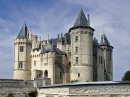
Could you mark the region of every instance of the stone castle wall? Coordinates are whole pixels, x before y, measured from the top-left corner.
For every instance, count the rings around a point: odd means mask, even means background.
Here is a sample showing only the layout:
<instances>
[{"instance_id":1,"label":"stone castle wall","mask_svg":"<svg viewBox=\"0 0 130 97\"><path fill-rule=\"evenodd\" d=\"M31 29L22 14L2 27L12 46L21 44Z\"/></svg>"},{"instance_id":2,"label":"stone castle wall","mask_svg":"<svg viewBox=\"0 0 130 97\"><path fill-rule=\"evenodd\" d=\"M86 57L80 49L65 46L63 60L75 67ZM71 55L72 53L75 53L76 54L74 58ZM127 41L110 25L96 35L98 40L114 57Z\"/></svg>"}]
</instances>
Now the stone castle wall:
<instances>
[{"instance_id":1,"label":"stone castle wall","mask_svg":"<svg viewBox=\"0 0 130 97\"><path fill-rule=\"evenodd\" d=\"M93 79L93 50L92 43L93 39L92 36L93 38L93 33L92 31L85 28L81 28L79 29L75 29L71 30L70 35L71 33L71 61L72 65L71 70L71 80L77 80L86 82L87 81L92 81ZM76 58L79 58L77 60L79 61L77 62L76 63ZM78 51L76 53L76 49L77 47ZM77 41L76 39L77 36Z\"/></svg>"},{"instance_id":2,"label":"stone castle wall","mask_svg":"<svg viewBox=\"0 0 130 97\"><path fill-rule=\"evenodd\" d=\"M33 88L33 81L32 80L28 81L20 80L6 79L0 79L0 97L5 97L10 93L11 93L16 97L26 97L24 96L28 94L27 93L33 90L35 90L35 88Z\"/></svg>"},{"instance_id":3,"label":"stone castle wall","mask_svg":"<svg viewBox=\"0 0 130 97\"><path fill-rule=\"evenodd\" d=\"M48 78L36 78L38 79L30 80L21 80L7 79L0 79L0 97L5 97L10 93L11 93L15 96L13 97L28 97L28 93L30 93L32 91L37 90L37 87L46 86L51 84L51 80Z\"/></svg>"},{"instance_id":4,"label":"stone castle wall","mask_svg":"<svg viewBox=\"0 0 130 97\"><path fill-rule=\"evenodd\" d=\"M45 87L43 87L39 88L38 92L38 94L39 92L38 97L130 97L130 83L128 82L129 83L117 82L107 82L109 83L105 82L94 82L96 83L92 82L93 83L89 82L91 83L76 83L72 84L72 83L61 85L56 85Z\"/></svg>"}]
</instances>

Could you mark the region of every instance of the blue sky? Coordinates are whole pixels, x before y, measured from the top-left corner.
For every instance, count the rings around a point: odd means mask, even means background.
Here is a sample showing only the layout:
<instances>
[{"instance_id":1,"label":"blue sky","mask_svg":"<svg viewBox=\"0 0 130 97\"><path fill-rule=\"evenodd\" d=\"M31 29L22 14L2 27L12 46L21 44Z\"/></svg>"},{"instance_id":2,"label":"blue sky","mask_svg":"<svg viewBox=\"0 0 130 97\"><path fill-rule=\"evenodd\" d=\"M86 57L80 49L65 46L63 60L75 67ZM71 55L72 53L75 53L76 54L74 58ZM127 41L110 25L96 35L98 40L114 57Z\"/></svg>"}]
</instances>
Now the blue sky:
<instances>
[{"instance_id":1,"label":"blue sky","mask_svg":"<svg viewBox=\"0 0 130 97\"><path fill-rule=\"evenodd\" d=\"M28 29L34 34L36 34L43 39L47 39L47 35L49 35L51 39L58 36L56 35L60 33L64 33L68 32L69 28L73 26L74 23L78 13L82 5L85 15L90 14L90 20L91 24L90 24L95 30L94 35L98 40L100 43L100 36L103 32L103 29L111 45L114 46L113 57L113 62L114 80L121 80L122 77L127 70L130 70L130 37L129 39L130 33L130 10L129 12L130 7L130 5L129 7L130 1L128 0L0 0L0 78L13 78L13 67L14 47L13 42L19 33L26 20L26 22Z\"/></svg>"}]
</instances>

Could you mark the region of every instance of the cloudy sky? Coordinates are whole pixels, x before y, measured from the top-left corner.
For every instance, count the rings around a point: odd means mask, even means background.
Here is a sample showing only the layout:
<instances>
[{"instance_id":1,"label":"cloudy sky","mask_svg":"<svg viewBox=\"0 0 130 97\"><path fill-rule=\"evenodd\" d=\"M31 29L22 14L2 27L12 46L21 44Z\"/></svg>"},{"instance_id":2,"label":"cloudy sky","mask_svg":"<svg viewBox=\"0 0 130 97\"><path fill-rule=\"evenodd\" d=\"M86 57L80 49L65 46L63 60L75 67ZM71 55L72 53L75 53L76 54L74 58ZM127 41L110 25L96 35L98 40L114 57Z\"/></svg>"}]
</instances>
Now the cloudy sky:
<instances>
[{"instance_id":1,"label":"cloudy sky","mask_svg":"<svg viewBox=\"0 0 130 97\"><path fill-rule=\"evenodd\" d=\"M56 38L58 33L64 33L68 32L68 29L73 26L74 23L78 13L82 5L85 15L90 14L91 28L92 26L95 30L94 35L98 40L100 43L100 36L103 32L103 29L111 45L114 46L113 57L113 64L114 80L121 80L122 77L127 70L130 70L130 18L130 5L130 0L0 0L0 78L13 78L13 67L14 47L13 42L19 33L24 23L26 22L28 29L34 34L38 34L36 35L41 36L42 39L47 39L47 35L48 35L52 38Z\"/></svg>"}]
</instances>

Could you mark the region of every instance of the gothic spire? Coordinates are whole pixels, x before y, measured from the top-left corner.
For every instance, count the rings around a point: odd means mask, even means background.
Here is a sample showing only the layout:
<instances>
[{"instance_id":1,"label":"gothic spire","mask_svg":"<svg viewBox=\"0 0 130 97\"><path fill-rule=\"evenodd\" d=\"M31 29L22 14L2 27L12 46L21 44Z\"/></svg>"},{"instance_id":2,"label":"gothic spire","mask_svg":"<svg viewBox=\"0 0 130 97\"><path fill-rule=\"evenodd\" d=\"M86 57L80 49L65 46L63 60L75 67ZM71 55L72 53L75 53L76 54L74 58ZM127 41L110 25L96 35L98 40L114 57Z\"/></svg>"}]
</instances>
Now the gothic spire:
<instances>
[{"instance_id":1,"label":"gothic spire","mask_svg":"<svg viewBox=\"0 0 130 97\"><path fill-rule=\"evenodd\" d=\"M74 24L74 27L81 26L88 26L88 23L86 22L88 22L84 13L82 9L82 7L80 11L81 12L79 12L76 20Z\"/></svg>"},{"instance_id":2,"label":"gothic spire","mask_svg":"<svg viewBox=\"0 0 130 97\"><path fill-rule=\"evenodd\" d=\"M103 35L101 35L101 40L100 45L105 45L110 46L110 44L104 32L103 31Z\"/></svg>"},{"instance_id":3,"label":"gothic spire","mask_svg":"<svg viewBox=\"0 0 130 97\"><path fill-rule=\"evenodd\" d=\"M25 23L22 28L18 36L16 37L19 38L27 38L27 34L28 30L26 24L27 23Z\"/></svg>"}]
</instances>

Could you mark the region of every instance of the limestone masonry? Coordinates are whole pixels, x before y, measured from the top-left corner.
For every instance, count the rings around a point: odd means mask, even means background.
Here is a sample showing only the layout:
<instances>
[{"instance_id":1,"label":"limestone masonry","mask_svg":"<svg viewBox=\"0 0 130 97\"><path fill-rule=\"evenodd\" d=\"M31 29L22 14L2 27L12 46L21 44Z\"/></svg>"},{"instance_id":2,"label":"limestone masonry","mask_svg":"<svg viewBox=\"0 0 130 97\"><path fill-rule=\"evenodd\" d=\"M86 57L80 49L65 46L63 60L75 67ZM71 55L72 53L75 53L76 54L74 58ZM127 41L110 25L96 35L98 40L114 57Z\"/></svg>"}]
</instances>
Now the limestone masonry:
<instances>
[{"instance_id":1,"label":"limestone masonry","mask_svg":"<svg viewBox=\"0 0 130 97\"><path fill-rule=\"evenodd\" d=\"M113 79L113 55L112 57L113 50L113 46L111 46L105 34L101 35L101 41L102 42L98 43L97 39L93 37L95 31L90 25L89 13L87 19L86 17L82 9L81 9L77 17L73 27L70 28L67 33L63 34L58 34L58 37L49 39L49 35L47 40L39 40L37 35L33 35L28 29L26 25L27 24L24 24L21 30L16 39L14 39L14 79L25 80L34 80L34 78L49 78L51 83L52 84L65 83L75 81L85 82L88 81L112 81Z\"/></svg>"},{"instance_id":2,"label":"limestone masonry","mask_svg":"<svg viewBox=\"0 0 130 97\"><path fill-rule=\"evenodd\" d=\"M72 83L57 85L53 85L44 87L40 87L38 90L38 97L130 97L130 82L112 82L108 81L110 82L82 82Z\"/></svg>"}]
</instances>

